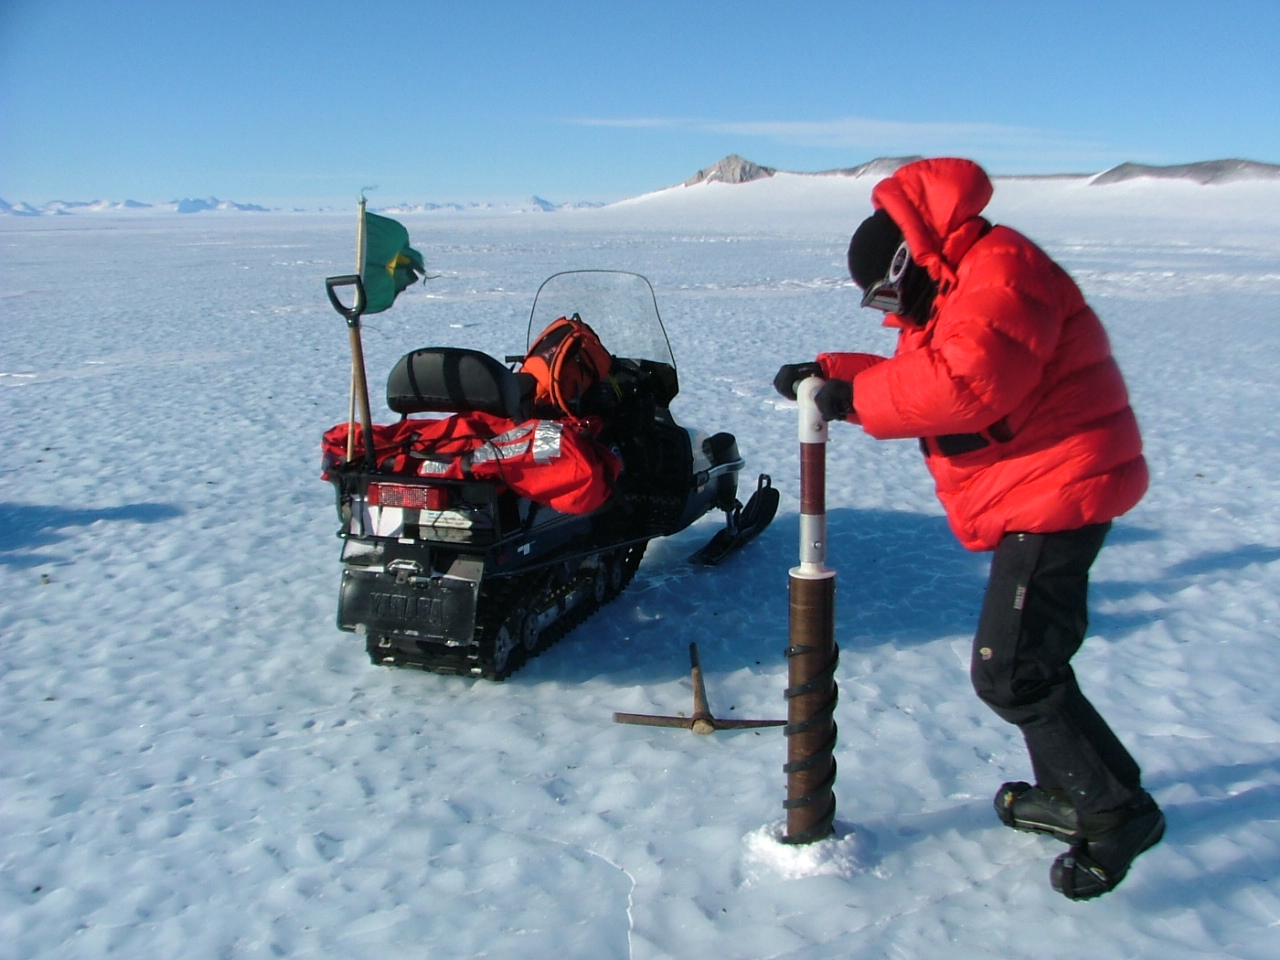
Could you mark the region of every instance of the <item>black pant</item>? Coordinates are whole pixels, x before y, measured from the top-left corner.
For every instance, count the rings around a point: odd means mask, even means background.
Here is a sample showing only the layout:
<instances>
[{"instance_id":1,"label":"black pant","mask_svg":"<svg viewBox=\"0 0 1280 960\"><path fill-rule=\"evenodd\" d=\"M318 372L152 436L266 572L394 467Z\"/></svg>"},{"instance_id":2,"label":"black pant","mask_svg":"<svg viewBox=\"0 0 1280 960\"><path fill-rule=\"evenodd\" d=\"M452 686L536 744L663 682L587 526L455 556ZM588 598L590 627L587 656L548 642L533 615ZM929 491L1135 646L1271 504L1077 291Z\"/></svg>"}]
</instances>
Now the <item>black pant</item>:
<instances>
[{"instance_id":1,"label":"black pant","mask_svg":"<svg viewBox=\"0 0 1280 960\"><path fill-rule=\"evenodd\" d=\"M1141 791L1139 766L1079 689L1069 661L1082 644L1087 627L1088 572L1110 529L1110 522L1059 533L1043 534L1007 533L995 551L973 650L970 674L977 694L1002 718L1022 729L1037 784L1046 789L1065 791L1075 805L1084 826L1093 815L1117 809L1135 800Z\"/></svg>"}]
</instances>

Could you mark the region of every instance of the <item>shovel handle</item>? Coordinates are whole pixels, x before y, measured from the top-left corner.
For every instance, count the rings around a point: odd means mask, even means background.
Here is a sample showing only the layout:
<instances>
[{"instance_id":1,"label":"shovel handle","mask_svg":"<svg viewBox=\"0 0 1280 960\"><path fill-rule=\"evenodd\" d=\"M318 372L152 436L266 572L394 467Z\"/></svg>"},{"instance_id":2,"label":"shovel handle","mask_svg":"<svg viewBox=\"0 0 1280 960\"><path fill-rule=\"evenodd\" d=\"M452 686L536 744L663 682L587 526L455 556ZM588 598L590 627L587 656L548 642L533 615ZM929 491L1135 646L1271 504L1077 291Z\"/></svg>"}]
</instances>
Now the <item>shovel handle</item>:
<instances>
[{"instance_id":1,"label":"shovel handle","mask_svg":"<svg viewBox=\"0 0 1280 960\"><path fill-rule=\"evenodd\" d=\"M368 304L361 277L356 275L331 276L325 279L326 292L331 303L336 311L346 319L349 325L356 323ZM337 287L353 286L355 290L354 304L349 308L341 301L336 292Z\"/></svg>"}]
</instances>

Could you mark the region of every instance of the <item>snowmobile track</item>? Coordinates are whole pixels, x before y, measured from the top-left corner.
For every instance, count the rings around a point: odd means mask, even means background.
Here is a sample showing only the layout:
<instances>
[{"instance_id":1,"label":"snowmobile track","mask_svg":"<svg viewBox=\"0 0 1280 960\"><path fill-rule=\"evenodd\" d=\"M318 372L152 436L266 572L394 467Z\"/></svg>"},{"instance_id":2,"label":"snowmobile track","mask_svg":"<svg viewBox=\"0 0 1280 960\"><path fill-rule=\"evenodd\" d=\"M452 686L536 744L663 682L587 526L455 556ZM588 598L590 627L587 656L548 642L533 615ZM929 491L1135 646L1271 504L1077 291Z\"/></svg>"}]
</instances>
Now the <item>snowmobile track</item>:
<instances>
[{"instance_id":1,"label":"snowmobile track","mask_svg":"<svg viewBox=\"0 0 1280 960\"><path fill-rule=\"evenodd\" d=\"M635 576L648 544L645 540L599 554L597 564L583 564L566 580L557 580L555 569L539 569L520 576L489 579L482 585L477 605L484 612L470 645L451 647L405 637L370 635L365 645L373 664L415 668L438 674L472 676L499 682L548 649L624 591ZM554 619L542 627L535 626L555 610Z\"/></svg>"}]
</instances>

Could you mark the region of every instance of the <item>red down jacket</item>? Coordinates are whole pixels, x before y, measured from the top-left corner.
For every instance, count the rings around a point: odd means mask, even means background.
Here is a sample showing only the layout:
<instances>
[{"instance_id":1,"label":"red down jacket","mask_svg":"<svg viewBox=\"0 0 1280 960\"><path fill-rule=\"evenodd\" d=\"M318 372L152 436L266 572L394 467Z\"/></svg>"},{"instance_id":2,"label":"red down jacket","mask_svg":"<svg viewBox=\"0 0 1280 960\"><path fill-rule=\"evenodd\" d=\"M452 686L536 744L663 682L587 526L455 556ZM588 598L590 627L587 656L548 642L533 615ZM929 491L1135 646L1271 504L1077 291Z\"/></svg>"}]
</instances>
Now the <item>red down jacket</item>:
<instances>
[{"instance_id":1,"label":"red down jacket","mask_svg":"<svg viewBox=\"0 0 1280 960\"><path fill-rule=\"evenodd\" d=\"M963 159L931 159L908 164L874 187L871 200L899 225L913 257L939 285L933 312L925 326L891 314L884 323L901 328L895 354L888 360L864 354L824 354L818 358L825 377L853 380L855 409L850 418L878 439L919 437L951 527L963 545L972 550L994 549L1005 532L1058 532L1113 519L1133 507L1147 490L1148 478L1139 429L1105 331L1072 279L1030 240L1008 227L992 226L979 215L993 194L991 182L980 166Z\"/></svg>"}]
</instances>

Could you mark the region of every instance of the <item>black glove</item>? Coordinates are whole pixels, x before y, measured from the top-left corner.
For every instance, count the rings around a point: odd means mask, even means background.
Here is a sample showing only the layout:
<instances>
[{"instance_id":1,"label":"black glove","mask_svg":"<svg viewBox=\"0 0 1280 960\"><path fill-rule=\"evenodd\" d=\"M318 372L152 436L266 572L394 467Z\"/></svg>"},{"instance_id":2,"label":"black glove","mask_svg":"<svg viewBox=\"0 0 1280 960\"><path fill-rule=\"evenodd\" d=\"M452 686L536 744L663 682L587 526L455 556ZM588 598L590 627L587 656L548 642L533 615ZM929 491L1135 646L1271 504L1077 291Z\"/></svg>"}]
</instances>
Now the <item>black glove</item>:
<instances>
[{"instance_id":1,"label":"black glove","mask_svg":"<svg viewBox=\"0 0 1280 960\"><path fill-rule=\"evenodd\" d=\"M813 361L795 364L786 364L781 367L775 377L773 384L776 391L788 400L796 401L795 388L797 384L808 377L821 376L822 372L820 365Z\"/></svg>"},{"instance_id":2,"label":"black glove","mask_svg":"<svg viewBox=\"0 0 1280 960\"><path fill-rule=\"evenodd\" d=\"M832 379L826 382L815 395L814 400L818 411L825 421L843 420L853 411L853 384L849 381Z\"/></svg>"}]
</instances>

